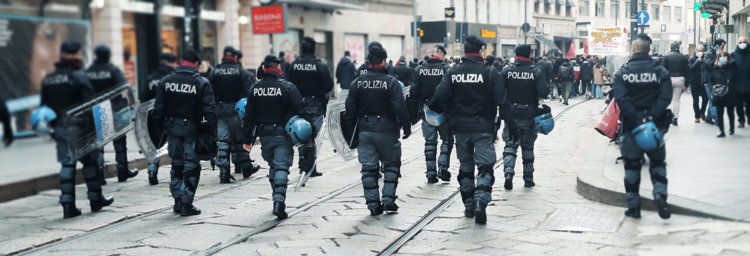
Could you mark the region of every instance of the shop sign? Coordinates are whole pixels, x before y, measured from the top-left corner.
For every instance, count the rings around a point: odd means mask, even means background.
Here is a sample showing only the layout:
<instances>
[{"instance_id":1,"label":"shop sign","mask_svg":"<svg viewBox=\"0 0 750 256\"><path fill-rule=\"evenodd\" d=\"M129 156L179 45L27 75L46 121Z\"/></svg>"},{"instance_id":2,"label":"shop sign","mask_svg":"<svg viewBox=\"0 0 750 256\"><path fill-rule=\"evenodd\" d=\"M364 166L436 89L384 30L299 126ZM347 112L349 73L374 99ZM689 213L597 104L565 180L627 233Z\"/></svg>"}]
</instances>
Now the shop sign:
<instances>
[{"instance_id":1,"label":"shop sign","mask_svg":"<svg viewBox=\"0 0 750 256\"><path fill-rule=\"evenodd\" d=\"M251 11L252 15L253 34L285 33L287 25L285 17L286 12L283 5L272 5L268 6L264 6L252 7Z\"/></svg>"},{"instance_id":2,"label":"shop sign","mask_svg":"<svg viewBox=\"0 0 750 256\"><path fill-rule=\"evenodd\" d=\"M485 29L481 29L480 32L480 37L495 38L496 36L496 32L494 31L489 30Z\"/></svg>"},{"instance_id":3,"label":"shop sign","mask_svg":"<svg viewBox=\"0 0 750 256\"><path fill-rule=\"evenodd\" d=\"M153 3L147 2L138 1L126 0L120 0L120 7L123 11L127 11L137 13L153 14L154 7Z\"/></svg>"}]
</instances>

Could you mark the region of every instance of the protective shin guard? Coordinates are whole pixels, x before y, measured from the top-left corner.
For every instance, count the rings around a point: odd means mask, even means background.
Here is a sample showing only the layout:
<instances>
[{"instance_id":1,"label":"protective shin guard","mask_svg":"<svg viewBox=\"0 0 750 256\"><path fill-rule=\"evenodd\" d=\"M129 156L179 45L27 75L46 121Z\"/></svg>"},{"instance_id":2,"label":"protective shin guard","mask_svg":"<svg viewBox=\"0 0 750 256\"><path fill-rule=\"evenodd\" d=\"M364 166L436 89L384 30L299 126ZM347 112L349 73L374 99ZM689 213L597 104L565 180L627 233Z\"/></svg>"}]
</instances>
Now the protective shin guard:
<instances>
[{"instance_id":1,"label":"protective shin guard","mask_svg":"<svg viewBox=\"0 0 750 256\"><path fill-rule=\"evenodd\" d=\"M513 176L515 175L515 169L517 154L505 153L503 155L503 165L505 166L504 171L505 175L509 174Z\"/></svg>"},{"instance_id":2,"label":"protective shin guard","mask_svg":"<svg viewBox=\"0 0 750 256\"><path fill-rule=\"evenodd\" d=\"M653 194L655 198L657 194L658 195L664 195L664 196L668 195L667 184L668 186L668 180L666 176L666 164L664 160L657 160L651 159L650 170L649 168L652 183L653 187Z\"/></svg>"},{"instance_id":3,"label":"protective shin guard","mask_svg":"<svg viewBox=\"0 0 750 256\"><path fill-rule=\"evenodd\" d=\"M626 199L628 208L640 208L641 205L639 193L639 189L641 180L641 159L624 159L625 167L624 184L626 192Z\"/></svg>"},{"instance_id":4,"label":"protective shin guard","mask_svg":"<svg viewBox=\"0 0 750 256\"><path fill-rule=\"evenodd\" d=\"M216 166L218 166L220 170L220 174L229 174L230 172L229 146L228 141L219 141L218 152L217 150L216 161Z\"/></svg>"},{"instance_id":5,"label":"protective shin guard","mask_svg":"<svg viewBox=\"0 0 750 256\"><path fill-rule=\"evenodd\" d=\"M273 195L273 202L284 202L286 197L286 193L288 185L288 179L289 171L287 170L279 169L275 171L273 183L274 188Z\"/></svg>"},{"instance_id":6,"label":"protective shin guard","mask_svg":"<svg viewBox=\"0 0 750 256\"><path fill-rule=\"evenodd\" d=\"M448 170L450 165L450 156L452 149L452 143L450 142L443 141L443 142L440 149L440 155L438 159L438 166L440 170Z\"/></svg>"},{"instance_id":7,"label":"protective shin guard","mask_svg":"<svg viewBox=\"0 0 750 256\"><path fill-rule=\"evenodd\" d=\"M437 174L436 163L436 144L425 143L425 147L425 151L424 151L426 163L426 176L428 179L431 178L435 178Z\"/></svg>"},{"instance_id":8,"label":"protective shin guard","mask_svg":"<svg viewBox=\"0 0 750 256\"><path fill-rule=\"evenodd\" d=\"M365 198L368 209L375 209L382 206L381 205L379 186L378 183L379 169L369 169L371 170L361 169L361 177L364 193Z\"/></svg>"},{"instance_id":9,"label":"protective shin guard","mask_svg":"<svg viewBox=\"0 0 750 256\"><path fill-rule=\"evenodd\" d=\"M533 182L534 166L534 160L533 158L531 159L523 159L523 180L526 182Z\"/></svg>"},{"instance_id":10,"label":"protective shin guard","mask_svg":"<svg viewBox=\"0 0 750 256\"><path fill-rule=\"evenodd\" d=\"M460 170L457 178L460 186L460 193L463 201L466 208L474 208L475 188L475 181L474 183L475 176L473 170L469 171Z\"/></svg>"},{"instance_id":11,"label":"protective shin guard","mask_svg":"<svg viewBox=\"0 0 750 256\"><path fill-rule=\"evenodd\" d=\"M480 166L479 169L479 174L476 180L476 184L475 201L484 203L486 206L491 200L491 196L492 188L494 181L494 171L492 166Z\"/></svg>"},{"instance_id":12,"label":"protective shin guard","mask_svg":"<svg viewBox=\"0 0 750 256\"><path fill-rule=\"evenodd\" d=\"M183 204L183 209L185 204L192 205L197 188L199 183L200 175L200 171L201 171L200 167L195 167L184 172L182 186L180 187L182 193L181 197Z\"/></svg>"},{"instance_id":13,"label":"protective shin guard","mask_svg":"<svg viewBox=\"0 0 750 256\"><path fill-rule=\"evenodd\" d=\"M400 176L400 166L385 166L384 171L384 180L382 192L383 197L382 198L383 204L395 204L396 197L396 191L398 183L398 180Z\"/></svg>"},{"instance_id":14,"label":"protective shin guard","mask_svg":"<svg viewBox=\"0 0 750 256\"><path fill-rule=\"evenodd\" d=\"M75 203L75 163L73 164L64 164L61 169L59 176L61 193L59 201L61 203Z\"/></svg>"},{"instance_id":15,"label":"protective shin guard","mask_svg":"<svg viewBox=\"0 0 750 256\"><path fill-rule=\"evenodd\" d=\"M86 184L88 189L87 195L89 200L94 201L99 200L103 198L100 182L97 177L96 165L86 166L82 167L82 173Z\"/></svg>"},{"instance_id":16,"label":"protective shin guard","mask_svg":"<svg viewBox=\"0 0 750 256\"><path fill-rule=\"evenodd\" d=\"M182 196L182 192L180 188L181 187L183 182L183 178L184 166L180 165L173 165L171 171L170 169L170 174L171 178L169 187L173 198L174 198L181 201Z\"/></svg>"}]
</instances>

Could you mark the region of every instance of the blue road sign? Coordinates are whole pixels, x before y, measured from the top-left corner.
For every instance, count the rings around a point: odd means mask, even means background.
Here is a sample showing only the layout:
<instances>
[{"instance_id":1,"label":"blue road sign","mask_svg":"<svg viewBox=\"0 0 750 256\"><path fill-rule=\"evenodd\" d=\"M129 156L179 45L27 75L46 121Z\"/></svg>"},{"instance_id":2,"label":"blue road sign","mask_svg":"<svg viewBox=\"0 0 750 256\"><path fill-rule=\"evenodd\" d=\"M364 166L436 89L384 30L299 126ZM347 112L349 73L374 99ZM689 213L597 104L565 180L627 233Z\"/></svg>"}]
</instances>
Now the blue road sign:
<instances>
[{"instance_id":1,"label":"blue road sign","mask_svg":"<svg viewBox=\"0 0 750 256\"><path fill-rule=\"evenodd\" d=\"M650 19L650 15L645 11L639 11L637 14L637 21L638 25L643 25L647 24Z\"/></svg>"}]
</instances>

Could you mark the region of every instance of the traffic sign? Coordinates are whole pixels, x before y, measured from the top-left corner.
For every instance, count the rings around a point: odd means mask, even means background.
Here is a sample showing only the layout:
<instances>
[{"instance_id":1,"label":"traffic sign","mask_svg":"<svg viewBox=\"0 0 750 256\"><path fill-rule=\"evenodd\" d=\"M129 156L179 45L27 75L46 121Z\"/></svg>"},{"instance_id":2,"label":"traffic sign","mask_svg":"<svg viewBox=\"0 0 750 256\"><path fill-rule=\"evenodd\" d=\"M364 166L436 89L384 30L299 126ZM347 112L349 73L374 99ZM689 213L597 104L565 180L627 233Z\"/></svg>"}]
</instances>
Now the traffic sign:
<instances>
[{"instance_id":1,"label":"traffic sign","mask_svg":"<svg viewBox=\"0 0 750 256\"><path fill-rule=\"evenodd\" d=\"M684 32L689 36L693 34L694 32L693 28L691 27L693 26L688 26L685 30Z\"/></svg>"},{"instance_id":2,"label":"traffic sign","mask_svg":"<svg viewBox=\"0 0 750 256\"><path fill-rule=\"evenodd\" d=\"M521 30L526 33L527 32L530 30L530 25L529 23L525 23L521 26Z\"/></svg>"},{"instance_id":3,"label":"traffic sign","mask_svg":"<svg viewBox=\"0 0 750 256\"><path fill-rule=\"evenodd\" d=\"M650 15L645 11L640 11L637 14L638 25L643 25L647 24L650 19Z\"/></svg>"}]
</instances>

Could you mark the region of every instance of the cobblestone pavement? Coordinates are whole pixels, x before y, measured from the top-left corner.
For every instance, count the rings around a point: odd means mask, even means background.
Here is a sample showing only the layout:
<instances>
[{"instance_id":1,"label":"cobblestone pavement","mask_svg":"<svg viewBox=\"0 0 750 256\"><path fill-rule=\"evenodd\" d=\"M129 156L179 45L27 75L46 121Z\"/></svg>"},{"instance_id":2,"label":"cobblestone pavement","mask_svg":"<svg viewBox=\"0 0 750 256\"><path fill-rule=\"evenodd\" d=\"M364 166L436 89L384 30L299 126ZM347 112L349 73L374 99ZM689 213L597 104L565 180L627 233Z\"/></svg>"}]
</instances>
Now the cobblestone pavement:
<instances>
[{"instance_id":1,"label":"cobblestone pavement","mask_svg":"<svg viewBox=\"0 0 750 256\"><path fill-rule=\"evenodd\" d=\"M45 255L202 255L212 248L224 248L215 255L373 255L385 248L457 190L456 176L458 164L454 154L451 164L454 177L451 183L425 184L422 133L417 132L403 143L402 176L397 189L399 212L372 217L364 204L358 162L343 162L325 143L318 166L325 175L311 180L298 192L289 189L287 203L291 217L279 224L271 213L270 185L264 176L267 168L251 178L229 185L218 184L218 172L203 169L196 205L203 210L203 215L183 218L171 213L172 201L167 188L168 166L161 168L162 183L157 186L148 186L144 178L123 183L112 182L104 187L105 193L116 196L115 205L93 215L89 212L83 185L77 187L78 203L85 215L69 220L61 220L61 209L57 204L58 191L45 191L38 195L0 204L0 254L17 252L41 246L25 253ZM536 188L522 188L520 176L516 178L516 190L502 191L502 182L496 183L492 202L488 208L488 225L478 225L463 216L463 205L457 200L399 250L398 255L722 255L750 255L750 224L719 221L676 215L665 221L652 212L645 212L642 220L624 220L615 233L545 231L546 220L557 210L615 211L620 218L623 209L589 201L576 193L576 175L592 142L593 124L603 104L599 101L589 101L573 108L558 120L554 134L539 137L536 148ZM564 107L554 101L551 105L557 111ZM295 184L298 176L294 172L289 184ZM252 157L259 160L259 150L253 150Z\"/></svg>"}]
</instances>

